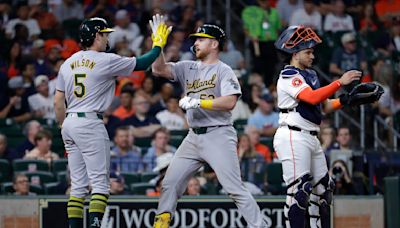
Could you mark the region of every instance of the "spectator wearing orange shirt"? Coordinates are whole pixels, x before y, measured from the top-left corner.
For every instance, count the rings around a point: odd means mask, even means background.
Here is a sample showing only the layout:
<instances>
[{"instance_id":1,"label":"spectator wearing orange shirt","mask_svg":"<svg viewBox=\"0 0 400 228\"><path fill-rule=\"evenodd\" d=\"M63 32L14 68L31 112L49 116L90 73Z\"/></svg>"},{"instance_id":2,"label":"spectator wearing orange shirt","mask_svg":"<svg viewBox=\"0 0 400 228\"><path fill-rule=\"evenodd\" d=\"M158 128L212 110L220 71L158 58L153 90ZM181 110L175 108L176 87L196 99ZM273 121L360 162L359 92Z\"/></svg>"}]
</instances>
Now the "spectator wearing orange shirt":
<instances>
[{"instance_id":1,"label":"spectator wearing orange shirt","mask_svg":"<svg viewBox=\"0 0 400 228\"><path fill-rule=\"evenodd\" d=\"M260 134L256 127L252 126L247 126L245 129L245 133L249 136L250 140L250 142L258 153L263 156L265 160L267 163L271 163L272 161L272 154L268 146L264 145L260 143Z\"/></svg>"}]
</instances>

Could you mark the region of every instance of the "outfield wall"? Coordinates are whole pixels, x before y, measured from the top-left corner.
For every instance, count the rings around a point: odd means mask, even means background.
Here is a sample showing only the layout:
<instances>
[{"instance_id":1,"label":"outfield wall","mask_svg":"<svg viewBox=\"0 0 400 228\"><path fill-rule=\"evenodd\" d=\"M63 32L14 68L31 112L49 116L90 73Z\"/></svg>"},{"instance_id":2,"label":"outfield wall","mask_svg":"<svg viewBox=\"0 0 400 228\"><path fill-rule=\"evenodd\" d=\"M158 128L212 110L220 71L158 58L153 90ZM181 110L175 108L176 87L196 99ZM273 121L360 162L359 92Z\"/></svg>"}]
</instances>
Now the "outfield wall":
<instances>
[{"instance_id":1,"label":"outfield wall","mask_svg":"<svg viewBox=\"0 0 400 228\"><path fill-rule=\"evenodd\" d=\"M0 227L9 228L34 228L41 227L45 228L60 227L65 227L66 215L65 201L68 199L64 196L60 197L50 196L30 197L26 198L16 197L6 197L2 196L0 199ZM244 227L244 220L240 217L236 208L232 201L228 198L223 196L204 196L193 198L184 197L178 206L178 211L172 227ZM377 228L384 227L384 206L383 197L379 196L342 196L334 198L334 212L332 218L333 227L372 228ZM141 197L111 197L107 220L109 227L123 228L126 227L150 227L154 217L157 204L157 198ZM284 197L271 197L258 197L257 201L268 224L272 227L284 227L283 213ZM87 214L87 206L85 210Z\"/></svg>"}]
</instances>

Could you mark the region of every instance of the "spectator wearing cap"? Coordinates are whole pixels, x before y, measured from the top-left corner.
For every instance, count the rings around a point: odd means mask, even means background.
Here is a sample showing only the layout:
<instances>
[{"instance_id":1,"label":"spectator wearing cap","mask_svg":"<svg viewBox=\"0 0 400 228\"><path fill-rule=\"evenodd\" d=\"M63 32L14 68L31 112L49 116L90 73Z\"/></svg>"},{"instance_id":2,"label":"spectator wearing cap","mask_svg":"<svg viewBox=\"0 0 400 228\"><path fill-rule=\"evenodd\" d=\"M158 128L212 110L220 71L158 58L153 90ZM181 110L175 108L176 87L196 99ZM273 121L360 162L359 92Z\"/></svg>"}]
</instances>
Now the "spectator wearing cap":
<instances>
[{"instance_id":1,"label":"spectator wearing cap","mask_svg":"<svg viewBox=\"0 0 400 228\"><path fill-rule=\"evenodd\" d=\"M175 153L176 149L175 147L168 145L168 144L170 137L169 131L165 128L159 128L154 134L152 145L144 156L143 159L144 171L146 172L155 171L159 171L160 168L158 163L163 159L159 159L160 156L168 153L170 155L166 155L169 156Z\"/></svg>"},{"instance_id":2,"label":"spectator wearing cap","mask_svg":"<svg viewBox=\"0 0 400 228\"><path fill-rule=\"evenodd\" d=\"M41 33L41 30L36 19L30 18L30 8L28 4L23 1L18 4L17 9L17 18L12 19L7 23L6 28L6 34L7 38L12 39L15 35L14 28L17 24L21 24L25 25L28 29L28 34L29 40L36 40Z\"/></svg>"},{"instance_id":3,"label":"spectator wearing cap","mask_svg":"<svg viewBox=\"0 0 400 228\"><path fill-rule=\"evenodd\" d=\"M262 136L272 137L277 129L279 124L278 122L279 118L279 114L278 113L274 111L274 107L275 99L271 94L265 94L260 97L260 98L257 109L255 111L250 117L248 120L247 125L254 126L256 127Z\"/></svg>"},{"instance_id":4,"label":"spectator wearing cap","mask_svg":"<svg viewBox=\"0 0 400 228\"><path fill-rule=\"evenodd\" d=\"M70 21L75 20L83 20L84 16L83 12L84 12L82 5L76 0L63 0L60 4L55 6L54 13L60 23L70 20Z\"/></svg>"},{"instance_id":5,"label":"spectator wearing cap","mask_svg":"<svg viewBox=\"0 0 400 228\"><path fill-rule=\"evenodd\" d=\"M305 7L296 9L290 19L289 25L292 26L298 25L302 25L310 27L315 30L322 31L322 17L318 10L317 9L314 3L314 0L304 0L304 6Z\"/></svg>"},{"instance_id":6,"label":"spectator wearing cap","mask_svg":"<svg viewBox=\"0 0 400 228\"><path fill-rule=\"evenodd\" d=\"M115 28L114 26L115 31L109 35L109 44L111 48L115 48L118 46L118 42L125 40L128 44L128 48L137 56L141 54L141 50L140 48L144 38L140 30L139 26L135 23L130 21L130 17L127 10L122 9L117 11L115 15Z\"/></svg>"},{"instance_id":7,"label":"spectator wearing cap","mask_svg":"<svg viewBox=\"0 0 400 228\"><path fill-rule=\"evenodd\" d=\"M31 111L33 111L33 115L38 118L42 118L47 120L51 122L55 120L55 116L53 100L53 95L49 93L49 81L47 76L45 75L40 75L35 78L34 82L37 93L28 97L28 101L30 106Z\"/></svg>"},{"instance_id":8,"label":"spectator wearing cap","mask_svg":"<svg viewBox=\"0 0 400 228\"><path fill-rule=\"evenodd\" d=\"M345 13L345 5L343 1L344 0L335 0L333 3L332 12L327 15L325 19L324 24L323 30L327 32L331 32L334 33L339 32L354 31L354 23L352 17L348 14Z\"/></svg>"},{"instance_id":9,"label":"spectator wearing cap","mask_svg":"<svg viewBox=\"0 0 400 228\"><path fill-rule=\"evenodd\" d=\"M364 75L368 73L368 67L365 54L362 49L358 49L357 44L356 36L354 32L350 32L342 35L341 39L342 47L338 47L334 50L332 58L329 66L329 70L333 77L335 78L339 76L345 74L343 73L350 70L361 69Z\"/></svg>"},{"instance_id":10,"label":"spectator wearing cap","mask_svg":"<svg viewBox=\"0 0 400 228\"><path fill-rule=\"evenodd\" d=\"M35 148L28 152L24 157L24 159L31 159L44 160L48 162L50 166L52 162L52 161L57 160L59 159L59 155L55 153L50 150L52 143L52 136L50 132L46 130L40 130L35 136L34 141L35 139Z\"/></svg>"},{"instance_id":11,"label":"spectator wearing cap","mask_svg":"<svg viewBox=\"0 0 400 228\"><path fill-rule=\"evenodd\" d=\"M126 195L129 193L125 191L125 184L124 179L122 176L115 172L111 172L110 175L110 194L113 195Z\"/></svg>"},{"instance_id":12,"label":"spectator wearing cap","mask_svg":"<svg viewBox=\"0 0 400 228\"><path fill-rule=\"evenodd\" d=\"M45 44L44 40L40 39L36 39L33 43L31 51L31 54L34 59L35 70L35 74L40 75L44 74L45 75L50 75L52 72L52 67L47 60L46 55L45 48Z\"/></svg>"},{"instance_id":13,"label":"spectator wearing cap","mask_svg":"<svg viewBox=\"0 0 400 228\"><path fill-rule=\"evenodd\" d=\"M303 7L303 0L279 0L277 3L276 8L282 22L282 26L286 27L289 23L289 21L296 10L304 8Z\"/></svg>"},{"instance_id":14,"label":"spectator wearing cap","mask_svg":"<svg viewBox=\"0 0 400 228\"><path fill-rule=\"evenodd\" d=\"M12 118L16 123L20 123L29 120L31 117L29 106L26 96L24 96L25 92L25 87L23 79L20 75L12 78L8 82L8 86L11 91L11 95L9 99L4 100L2 104L0 104L0 118Z\"/></svg>"}]
</instances>

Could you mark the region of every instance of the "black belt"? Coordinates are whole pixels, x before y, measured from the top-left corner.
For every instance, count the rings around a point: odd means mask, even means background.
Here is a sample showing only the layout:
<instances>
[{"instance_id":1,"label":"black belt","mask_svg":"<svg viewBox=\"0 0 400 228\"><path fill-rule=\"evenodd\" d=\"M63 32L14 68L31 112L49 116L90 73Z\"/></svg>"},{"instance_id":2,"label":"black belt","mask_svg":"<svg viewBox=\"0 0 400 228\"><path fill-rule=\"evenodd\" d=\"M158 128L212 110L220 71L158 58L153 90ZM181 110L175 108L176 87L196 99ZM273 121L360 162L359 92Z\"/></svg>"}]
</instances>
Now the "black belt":
<instances>
[{"instance_id":1,"label":"black belt","mask_svg":"<svg viewBox=\"0 0 400 228\"><path fill-rule=\"evenodd\" d=\"M293 109L280 109L280 112L284 113L295 112L296 112L296 108L291 108Z\"/></svg>"},{"instance_id":2,"label":"black belt","mask_svg":"<svg viewBox=\"0 0 400 228\"><path fill-rule=\"evenodd\" d=\"M79 117L83 118L87 117L87 116L85 112L77 112L75 113L77 117ZM96 113L97 118L103 120L103 115L98 113ZM66 113L66 117L67 117L69 113Z\"/></svg>"},{"instance_id":3,"label":"black belt","mask_svg":"<svg viewBox=\"0 0 400 228\"><path fill-rule=\"evenodd\" d=\"M292 130L297 131L298 131L311 134L311 135L316 136L318 135L318 132L316 131L310 131L301 129L295 126L290 126L288 125L287 127Z\"/></svg>"},{"instance_id":4,"label":"black belt","mask_svg":"<svg viewBox=\"0 0 400 228\"><path fill-rule=\"evenodd\" d=\"M208 132L206 131L210 128L215 128L227 126L232 126L230 125L217 125L213 126L203 127L191 128L194 133L200 135L200 134L204 134Z\"/></svg>"}]
</instances>

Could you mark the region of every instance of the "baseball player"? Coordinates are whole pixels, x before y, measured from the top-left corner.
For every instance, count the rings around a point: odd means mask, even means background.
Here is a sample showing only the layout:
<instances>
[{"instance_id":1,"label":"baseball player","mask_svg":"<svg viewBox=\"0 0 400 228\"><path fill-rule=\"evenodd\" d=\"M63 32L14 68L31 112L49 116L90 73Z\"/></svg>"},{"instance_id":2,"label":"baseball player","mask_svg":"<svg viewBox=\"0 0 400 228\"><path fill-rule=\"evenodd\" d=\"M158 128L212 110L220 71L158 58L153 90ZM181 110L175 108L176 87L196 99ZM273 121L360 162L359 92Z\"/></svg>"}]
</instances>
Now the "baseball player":
<instances>
[{"instance_id":1,"label":"baseball player","mask_svg":"<svg viewBox=\"0 0 400 228\"><path fill-rule=\"evenodd\" d=\"M275 44L276 48L286 54L286 65L280 73L277 85L278 106L280 110L279 121L279 127L274 137L274 147L277 154L282 163L284 181L287 185L287 196L284 211L287 227L304 227L306 210L309 205L310 227L320 227L324 228L330 226L329 209L332 199L332 192L334 185L329 175L324 154L317 136L322 115L322 109L326 113L339 109L345 104L344 99L328 99L343 86L361 78L361 71L352 70L344 73L341 78L324 87L320 87L320 83L316 72L310 69L314 58L313 49L316 45L322 42L315 32L311 28L300 26L291 26L282 33Z\"/></svg>"},{"instance_id":2,"label":"baseball player","mask_svg":"<svg viewBox=\"0 0 400 228\"><path fill-rule=\"evenodd\" d=\"M83 208L84 198L88 192L89 183L92 189L89 207L89 227L100 227L102 218L106 207L109 193L110 140L104 125L102 113L109 107L113 98L115 86L115 77L119 75L128 75L134 70L146 70L160 53L162 48L165 44L170 31L165 24L160 24L152 34L153 42L153 49L139 58L129 58L105 52L108 45L108 35L114 30L109 28L106 21L101 18L90 18L82 23L79 28L80 42L83 49L67 59L60 69L57 81L55 99L55 108L57 121L62 127L62 136L68 156L68 163L71 174L71 192L67 208L69 228L83 227Z\"/></svg>"},{"instance_id":3,"label":"baseball player","mask_svg":"<svg viewBox=\"0 0 400 228\"><path fill-rule=\"evenodd\" d=\"M176 208L178 199L183 194L189 179L204 163L208 163L215 172L221 184L235 203L246 221L249 227L266 227L256 201L244 186L241 180L238 156L236 151L237 139L237 134L231 123L231 111L234 107L241 92L239 83L232 69L217 58L225 40L225 33L220 27L210 24L204 24L194 33L189 36L195 40L193 48L198 61L183 61L176 63L166 63L162 55L153 63L152 68L154 74L180 83L184 90L185 95L179 102L179 106L187 111L187 115L190 131L183 141L170 164L163 182L156 218L153 227L168 227Z\"/></svg>"}]
</instances>

